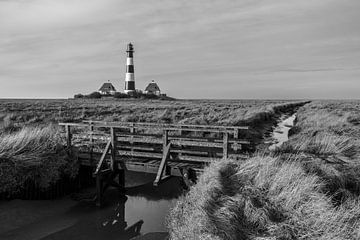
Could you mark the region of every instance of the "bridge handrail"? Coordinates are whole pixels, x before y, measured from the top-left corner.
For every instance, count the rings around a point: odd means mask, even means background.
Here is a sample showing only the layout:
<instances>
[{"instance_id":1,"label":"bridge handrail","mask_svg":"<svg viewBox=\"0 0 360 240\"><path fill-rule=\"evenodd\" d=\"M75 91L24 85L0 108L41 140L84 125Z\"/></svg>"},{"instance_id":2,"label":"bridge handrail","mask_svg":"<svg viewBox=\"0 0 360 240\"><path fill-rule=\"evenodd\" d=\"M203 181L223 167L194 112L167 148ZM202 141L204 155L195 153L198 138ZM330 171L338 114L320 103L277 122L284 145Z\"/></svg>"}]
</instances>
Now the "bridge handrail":
<instances>
[{"instance_id":1,"label":"bridge handrail","mask_svg":"<svg viewBox=\"0 0 360 240\"><path fill-rule=\"evenodd\" d=\"M221 129L238 129L247 130L250 128L247 126L229 126L209 125L188 124L177 124L157 123L137 122L108 122L102 121L84 120L83 123L96 124L111 125L128 126L130 127L135 126L133 127L140 126L157 126L167 128L175 128L179 127L186 128L202 128Z\"/></svg>"},{"instance_id":2,"label":"bridge handrail","mask_svg":"<svg viewBox=\"0 0 360 240\"><path fill-rule=\"evenodd\" d=\"M173 131L179 130L190 131L215 132L232 132L242 130L247 130L250 128L247 126L226 126L204 125L199 125L177 124L173 124L151 123L125 122L113 122L91 121L84 121L81 123L59 123L60 126L68 126L87 127L91 126L95 128L145 128L150 127L154 129L161 129Z\"/></svg>"}]
</instances>

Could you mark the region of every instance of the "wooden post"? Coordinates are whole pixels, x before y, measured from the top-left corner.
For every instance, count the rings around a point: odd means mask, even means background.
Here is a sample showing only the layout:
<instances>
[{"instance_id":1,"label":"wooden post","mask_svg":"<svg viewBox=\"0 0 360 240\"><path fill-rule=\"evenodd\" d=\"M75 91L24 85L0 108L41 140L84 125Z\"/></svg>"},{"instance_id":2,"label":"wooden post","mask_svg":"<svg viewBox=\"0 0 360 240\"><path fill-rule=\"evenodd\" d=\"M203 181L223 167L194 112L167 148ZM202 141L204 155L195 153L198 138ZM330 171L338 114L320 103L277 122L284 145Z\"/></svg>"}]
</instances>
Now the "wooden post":
<instances>
[{"instance_id":1,"label":"wooden post","mask_svg":"<svg viewBox=\"0 0 360 240\"><path fill-rule=\"evenodd\" d=\"M93 148L94 142L93 135L94 127L92 122L90 122L90 126L89 129L91 133L90 134L90 153L89 151L90 155L90 163L92 167L93 164Z\"/></svg>"},{"instance_id":2,"label":"wooden post","mask_svg":"<svg viewBox=\"0 0 360 240\"><path fill-rule=\"evenodd\" d=\"M131 123L130 133L133 134L135 133L135 130L134 123ZM133 147L131 147L131 153L135 152L134 151ZM131 136L131 140L133 140L134 136ZM131 141L131 145L133 146L133 141Z\"/></svg>"},{"instance_id":3,"label":"wooden post","mask_svg":"<svg viewBox=\"0 0 360 240\"><path fill-rule=\"evenodd\" d=\"M96 206L100 207L101 205L102 207L103 201L103 185L102 178L100 174L99 173L96 177Z\"/></svg>"},{"instance_id":4,"label":"wooden post","mask_svg":"<svg viewBox=\"0 0 360 240\"><path fill-rule=\"evenodd\" d=\"M111 149L111 168L114 172L115 169L117 169L116 158L116 133L115 128L111 127L110 132L111 130L111 146L112 144Z\"/></svg>"},{"instance_id":5,"label":"wooden post","mask_svg":"<svg viewBox=\"0 0 360 240\"><path fill-rule=\"evenodd\" d=\"M120 188L121 193L125 193L125 169L119 169L117 170L119 174L118 175L118 181Z\"/></svg>"},{"instance_id":6,"label":"wooden post","mask_svg":"<svg viewBox=\"0 0 360 240\"><path fill-rule=\"evenodd\" d=\"M226 130L223 134L223 157L224 159L228 158L228 141L229 135L227 131Z\"/></svg>"},{"instance_id":7,"label":"wooden post","mask_svg":"<svg viewBox=\"0 0 360 240\"><path fill-rule=\"evenodd\" d=\"M135 130L134 123L131 123L130 133L133 133L131 134L135 133Z\"/></svg>"},{"instance_id":8,"label":"wooden post","mask_svg":"<svg viewBox=\"0 0 360 240\"><path fill-rule=\"evenodd\" d=\"M235 128L234 131L234 138L237 139L239 138L239 128Z\"/></svg>"},{"instance_id":9,"label":"wooden post","mask_svg":"<svg viewBox=\"0 0 360 240\"><path fill-rule=\"evenodd\" d=\"M67 146L68 149L71 149L71 140L72 136L71 132L70 125L66 125L65 128L66 128L66 132Z\"/></svg>"},{"instance_id":10,"label":"wooden post","mask_svg":"<svg viewBox=\"0 0 360 240\"><path fill-rule=\"evenodd\" d=\"M168 138L168 134L169 130L164 130L163 135L163 153L164 153L167 147L169 141Z\"/></svg>"}]
</instances>

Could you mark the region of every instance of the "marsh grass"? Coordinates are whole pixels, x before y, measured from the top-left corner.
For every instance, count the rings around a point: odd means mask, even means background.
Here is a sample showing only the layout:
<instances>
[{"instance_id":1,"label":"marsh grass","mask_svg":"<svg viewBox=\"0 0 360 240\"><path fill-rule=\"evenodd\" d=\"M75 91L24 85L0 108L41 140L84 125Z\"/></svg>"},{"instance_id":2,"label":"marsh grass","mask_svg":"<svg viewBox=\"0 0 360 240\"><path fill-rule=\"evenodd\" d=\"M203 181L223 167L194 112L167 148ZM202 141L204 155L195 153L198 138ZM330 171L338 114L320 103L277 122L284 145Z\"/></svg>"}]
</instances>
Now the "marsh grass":
<instances>
[{"instance_id":1,"label":"marsh grass","mask_svg":"<svg viewBox=\"0 0 360 240\"><path fill-rule=\"evenodd\" d=\"M40 188L45 189L60 179L64 175L74 177L77 173L78 168L75 159L68 155L62 144L63 140L58 127L54 125L45 125L47 126L27 127L22 127L20 130L8 133L4 131L0 136L0 193L6 193L10 195L21 191L24 186L25 182L30 180L35 182Z\"/></svg>"},{"instance_id":2,"label":"marsh grass","mask_svg":"<svg viewBox=\"0 0 360 240\"><path fill-rule=\"evenodd\" d=\"M234 125L249 124L265 120L275 114L278 110L298 102L285 101L247 100L184 100L172 101L150 100L111 100L73 99L71 100L0 100L0 113L11 115L12 122L24 124L31 123L40 123L47 124L51 122L56 123L60 121L80 121L88 119L94 120L143 122L166 123L201 124L220 125Z\"/></svg>"},{"instance_id":3,"label":"marsh grass","mask_svg":"<svg viewBox=\"0 0 360 240\"><path fill-rule=\"evenodd\" d=\"M268 156L260 154L244 162L229 160L212 164L206 169L199 182L190 191L188 195L182 197L170 213L168 220L168 225L172 239L355 239L360 239L360 145L359 141L360 137L359 123L360 113L360 102L352 102L318 101L306 105L298 110L296 130L287 142Z\"/></svg>"},{"instance_id":4,"label":"marsh grass","mask_svg":"<svg viewBox=\"0 0 360 240\"><path fill-rule=\"evenodd\" d=\"M20 191L26 181L30 179L45 188L57 181L63 174L73 176L77 169L75 160L67 155L63 146L64 140L61 136L59 127L55 126L58 122L79 122L83 120L120 121L164 123L224 125L250 125L251 129L248 133L241 136L247 138L262 138L262 129L259 123L274 120L278 111L305 104L301 102L279 101L231 100L191 100L171 101L149 100L113 100L101 99L97 100L87 99L71 100L0 100L0 193L5 192L11 193Z\"/></svg>"},{"instance_id":5,"label":"marsh grass","mask_svg":"<svg viewBox=\"0 0 360 240\"><path fill-rule=\"evenodd\" d=\"M190 191L187 195L182 198L172 210L168 220L168 224L170 231L171 239L319 239L356 239L360 238L359 231L360 204L357 199L349 199L340 206L334 206L329 196L323 191L324 185L321 179L314 174L307 173L299 162L293 161L284 161L278 158L260 156L256 156L243 162L229 160L212 164L207 168L197 184Z\"/></svg>"}]
</instances>

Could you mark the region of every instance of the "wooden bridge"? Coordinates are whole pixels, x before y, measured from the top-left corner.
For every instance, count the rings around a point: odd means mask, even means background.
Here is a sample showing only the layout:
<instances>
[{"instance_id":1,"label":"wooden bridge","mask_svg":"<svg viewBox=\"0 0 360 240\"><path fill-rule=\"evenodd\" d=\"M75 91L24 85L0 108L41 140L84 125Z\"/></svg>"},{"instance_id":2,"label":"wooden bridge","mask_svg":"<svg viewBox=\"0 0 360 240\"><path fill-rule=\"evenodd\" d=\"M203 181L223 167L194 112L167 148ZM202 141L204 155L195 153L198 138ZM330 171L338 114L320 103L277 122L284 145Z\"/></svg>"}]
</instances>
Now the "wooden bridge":
<instances>
[{"instance_id":1,"label":"wooden bridge","mask_svg":"<svg viewBox=\"0 0 360 240\"><path fill-rule=\"evenodd\" d=\"M189 185L191 181L195 181L198 175L206 165L213 161L232 156L239 158L246 158L245 149L251 142L241 139L248 127L230 126L192 125L118 122L85 121L81 123L59 123L65 127L67 146L69 150L76 151L81 165L94 167L94 177L96 177L97 193L96 201L98 206L102 204L104 191L110 186L117 187L123 192L125 188L125 171L143 172L157 174L153 184L157 186L165 179L172 176L182 177L185 183Z\"/></svg>"}]
</instances>

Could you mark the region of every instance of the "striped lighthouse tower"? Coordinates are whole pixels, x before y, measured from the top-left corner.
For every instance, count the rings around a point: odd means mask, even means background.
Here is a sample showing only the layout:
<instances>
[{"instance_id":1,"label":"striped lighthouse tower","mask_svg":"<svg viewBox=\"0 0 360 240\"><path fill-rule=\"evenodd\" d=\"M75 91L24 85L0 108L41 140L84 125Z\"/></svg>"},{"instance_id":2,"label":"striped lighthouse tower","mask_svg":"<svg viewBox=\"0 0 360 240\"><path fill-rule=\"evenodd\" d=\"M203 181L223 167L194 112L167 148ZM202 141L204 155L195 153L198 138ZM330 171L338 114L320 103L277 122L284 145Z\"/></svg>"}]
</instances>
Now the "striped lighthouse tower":
<instances>
[{"instance_id":1,"label":"striped lighthouse tower","mask_svg":"<svg viewBox=\"0 0 360 240\"><path fill-rule=\"evenodd\" d=\"M134 68L133 55L134 49L133 51L133 46L130 42L127 46L127 48L126 53L127 51L126 69L125 84L125 88L124 93L127 94L134 92L135 92L135 83Z\"/></svg>"}]
</instances>

